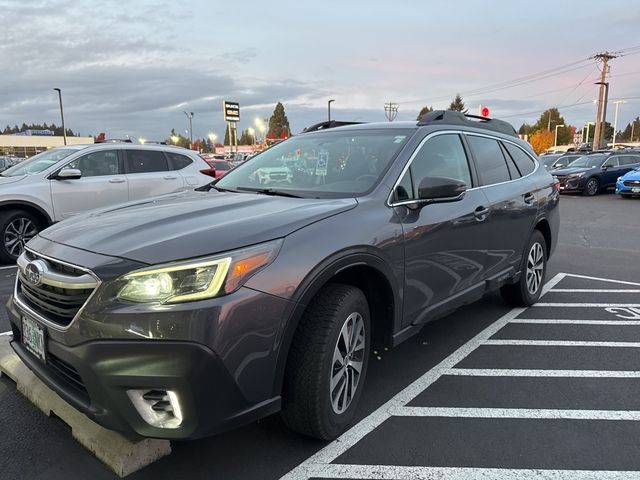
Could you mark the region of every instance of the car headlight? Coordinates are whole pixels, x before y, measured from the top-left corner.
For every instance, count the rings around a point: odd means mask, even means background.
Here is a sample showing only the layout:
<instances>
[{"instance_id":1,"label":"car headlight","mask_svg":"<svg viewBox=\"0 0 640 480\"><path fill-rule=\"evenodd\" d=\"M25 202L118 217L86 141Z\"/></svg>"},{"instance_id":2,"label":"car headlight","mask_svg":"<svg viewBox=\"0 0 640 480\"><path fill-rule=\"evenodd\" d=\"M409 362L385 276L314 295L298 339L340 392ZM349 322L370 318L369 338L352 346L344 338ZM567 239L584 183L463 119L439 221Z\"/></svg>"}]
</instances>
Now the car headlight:
<instances>
[{"instance_id":1,"label":"car headlight","mask_svg":"<svg viewBox=\"0 0 640 480\"><path fill-rule=\"evenodd\" d=\"M150 267L132 272L117 279L118 285L117 298L133 302L171 304L206 299L231 293L239 288L254 274L271 263L276 257L282 244L281 239L242 249L213 257L202 258L189 261Z\"/></svg>"},{"instance_id":2,"label":"car headlight","mask_svg":"<svg viewBox=\"0 0 640 480\"><path fill-rule=\"evenodd\" d=\"M622 180L622 176L621 176L617 178L617 182L623 181Z\"/></svg>"},{"instance_id":3,"label":"car headlight","mask_svg":"<svg viewBox=\"0 0 640 480\"><path fill-rule=\"evenodd\" d=\"M573 173L568 175L569 178L577 178L581 177L585 175L585 172L581 172L577 173Z\"/></svg>"}]
</instances>

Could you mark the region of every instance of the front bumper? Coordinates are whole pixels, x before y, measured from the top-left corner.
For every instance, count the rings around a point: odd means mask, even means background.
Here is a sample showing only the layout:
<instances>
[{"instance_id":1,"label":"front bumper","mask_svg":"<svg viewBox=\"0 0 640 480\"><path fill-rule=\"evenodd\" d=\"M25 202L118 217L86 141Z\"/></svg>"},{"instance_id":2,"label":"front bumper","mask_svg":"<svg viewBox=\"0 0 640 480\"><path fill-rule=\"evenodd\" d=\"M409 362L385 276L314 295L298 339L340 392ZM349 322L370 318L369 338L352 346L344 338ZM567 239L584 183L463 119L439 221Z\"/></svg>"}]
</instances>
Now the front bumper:
<instances>
[{"instance_id":1,"label":"front bumper","mask_svg":"<svg viewBox=\"0 0 640 480\"><path fill-rule=\"evenodd\" d=\"M557 177L560 184L560 192L578 192L584 190L586 182L585 181L585 176L577 177Z\"/></svg>"},{"instance_id":2,"label":"front bumper","mask_svg":"<svg viewBox=\"0 0 640 480\"><path fill-rule=\"evenodd\" d=\"M615 189L616 194L619 194L640 195L640 184L634 185L625 185L623 181L617 181L616 184L616 191Z\"/></svg>"}]
</instances>

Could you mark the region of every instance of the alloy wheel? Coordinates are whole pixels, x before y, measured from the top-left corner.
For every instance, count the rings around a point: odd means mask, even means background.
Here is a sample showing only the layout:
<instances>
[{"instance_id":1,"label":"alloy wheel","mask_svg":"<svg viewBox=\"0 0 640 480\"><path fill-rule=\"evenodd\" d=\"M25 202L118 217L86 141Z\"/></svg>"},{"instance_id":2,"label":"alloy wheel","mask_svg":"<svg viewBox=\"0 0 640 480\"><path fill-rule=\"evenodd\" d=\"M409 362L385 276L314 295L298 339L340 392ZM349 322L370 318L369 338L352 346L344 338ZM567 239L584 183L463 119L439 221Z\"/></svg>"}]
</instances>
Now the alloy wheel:
<instances>
[{"instance_id":1,"label":"alloy wheel","mask_svg":"<svg viewBox=\"0 0 640 480\"><path fill-rule=\"evenodd\" d=\"M35 223L28 218L24 217L17 217L6 226L4 234L4 245L6 252L13 256L18 257L23 252L25 244L35 236L38 232Z\"/></svg>"},{"instance_id":2,"label":"alloy wheel","mask_svg":"<svg viewBox=\"0 0 640 480\"><path fill-rule=\"evenodd\" d=\"M349 314L342 327L333 354L330 381L330 395L333 412L337 414L342 414L347 410L353 399L358 388L365 358L365 325L362 315L357 312Z\"/></svg>"},{"instance_id":3,"label":"alloy wheel","mask_svg":"<svg viewBox=\"0 0 640 480\"><path fill-rule=\"evenodd\" d=\"M588 181L587 186L586 185L588 195L592 196L597 194L598 192L599 185L597 180L593 179Z\"/></svg>"},{"instance_id":4,"label":"alloy wheel","mask_svg":"<svg viewBox=\"0 0 640 480\"><path fill-rule=\"evenodd\" d=\"M544 251L540 243L536 242L532 246L529 253L527 261L526 276L527 289L531 295L535 295L540 287L542 283L544 272Z\"/></svg>"}]
</instances>

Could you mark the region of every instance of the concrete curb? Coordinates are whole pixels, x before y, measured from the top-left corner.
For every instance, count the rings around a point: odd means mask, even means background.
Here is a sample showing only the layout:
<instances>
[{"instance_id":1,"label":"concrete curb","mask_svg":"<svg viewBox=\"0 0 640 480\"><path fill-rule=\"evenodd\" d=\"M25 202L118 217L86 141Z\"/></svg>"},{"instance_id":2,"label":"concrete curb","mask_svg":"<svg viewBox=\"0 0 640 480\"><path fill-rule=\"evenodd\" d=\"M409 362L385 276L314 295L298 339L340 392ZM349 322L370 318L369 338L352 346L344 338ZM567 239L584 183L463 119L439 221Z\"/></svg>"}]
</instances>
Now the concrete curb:
<instances>
[{"instance_id":1,"label":"concrete curb","mask_svg":"<svg viewBox=\"0 0 640 480\"><path fill-rule=\"evenodd\" d=\"M165 440L150 439L141 437L133 438L128 438L119 433L103 428L64 401L33 374L22 362L10 346L9 342L12 337L8 336L0 336L0 376L5 375L14 381L17 386L17 390L49 417L52 413L64 421L71 428L73 437L120 477L124 477L142 468L171 453L170 441Z\"/></svg>"}]
</instances>

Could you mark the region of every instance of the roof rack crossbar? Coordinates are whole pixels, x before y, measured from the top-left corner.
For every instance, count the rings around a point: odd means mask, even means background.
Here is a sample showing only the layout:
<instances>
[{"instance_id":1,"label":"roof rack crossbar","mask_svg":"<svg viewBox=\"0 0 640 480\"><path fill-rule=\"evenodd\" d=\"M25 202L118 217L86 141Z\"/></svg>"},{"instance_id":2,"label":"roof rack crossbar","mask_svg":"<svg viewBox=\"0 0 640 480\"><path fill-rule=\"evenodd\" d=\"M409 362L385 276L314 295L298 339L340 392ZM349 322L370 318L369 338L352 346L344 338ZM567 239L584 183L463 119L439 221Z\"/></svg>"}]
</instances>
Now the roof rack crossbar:
<instances>
[{"instance_id":1,"label":"roof rack crossbar","mask_svg":"<svg viewBox=\"0 0 640 480\"><path fill-rule=\"evenodd\" d=\"M475 115L465 114L461 112L450 110L434 110L423 115L418 122L418 126L431 125L435 123L439 123L457 125L463 125L490 130L512 136L518 136L512 125L507 122L500 120Z\"/></svg>"},{"instance_id":2,"label":"roof rack crossbar","mask_svg":"<svg viewBox=\"0 0 640 480\"><path fill-rule=\"evenodd\" d=\"M343 126L360 124L364 122L344 121L331 120L329 121L324 121L310 126L303 129L302 133L307 133L309 132L323 130Z\"/></svg>"}]
</instances>

